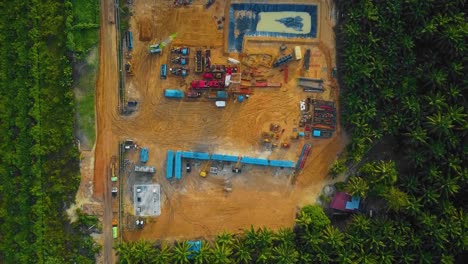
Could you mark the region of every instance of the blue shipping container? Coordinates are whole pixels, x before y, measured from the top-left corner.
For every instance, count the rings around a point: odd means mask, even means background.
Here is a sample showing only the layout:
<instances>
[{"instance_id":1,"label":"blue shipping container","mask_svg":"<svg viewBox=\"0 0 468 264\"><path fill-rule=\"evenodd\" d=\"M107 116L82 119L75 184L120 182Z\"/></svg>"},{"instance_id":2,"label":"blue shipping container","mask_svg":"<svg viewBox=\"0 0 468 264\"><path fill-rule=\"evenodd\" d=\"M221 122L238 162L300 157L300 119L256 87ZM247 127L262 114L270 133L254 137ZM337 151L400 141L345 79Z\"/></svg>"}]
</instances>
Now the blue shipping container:
<instances>
[{"instance_id":1,"label":"blue shipping container","mask_svg":"<svg viewBox=\"0 0 468 264\"><path fill-rule=\"evenodd\" d=\"M167 153L166 170L166 177L167 179L171 179L173 177L174 165L174 151L170 150L168 150Z\"/></svg>"},{"instance_id":2,"label":"blue shipping container","mask_svg":"<svg viewBox=\"0 0 468 264\"><path fill-rule=\"evenodd\" d=\"M212 160L221 161L233 162L237 162L239 158L238 156L227 155L217 154L212 154L211 157Z\"/></svg>"},{"instance_id":3,"label":"blue shipping container","mask_svg":"<svg viewBox=\"0 0 468 264\"><path fill-rule=\"evenodd\" d=\"M128 39L128 49L131 50L133 49L133 36L131 31L128 31L127 37Z\"/></svg>"},{"instance_id":4,"label":"blue shipping container","mask_svg":"<svg viewBox=\"0 0 468 264\"><path fill-rule=\"evenodd\" d=\"M181 151L177 151L175 157L175 178L178 180L180 180L182 175L182 153Z\"/></svg>"},{"instance_id":5,"label":"blue shipping container","mask_svg":"<svg viewBox=\"0 0 468 264\"><path fill-rule=\"evenodd\" d=\"M296 163L292 161L282 160L270 160L269 163L270 166L275 167L293 168L296 166Z\"/></svg>"},{"instance_id":6,"label":"blue shipping container","mask_svg":"<svg viewBox=\"0 0 468 264\"><path fill-rule=\"evenodd\" d=\"M172 89L164 89L164 96L170 98L183 98L184 96L184 92L182 90Z\"/></svg>"},{"instance_id":7,"label":"blue shipping container","mask_svg":"<svg viewBox=\"0 0 468 264\"><path fill-rule=\"evenodd\" d=\"M197 159L204 160L208 160L210 159L210 155L209 153L195 152L182 152L182 157L185 158Z\"/></svg>"},{"instance_id":8,"label":"blue shipping container","mask_svg":"<svg viewBox=\"0 0 468 264\"><path fill-rule=\"evenodd\" d=\"M257 165L268 166L269 164L268 160L264 159L248 157L245 156L241 158L241 163Z\"/></svg>"},{"instance_id":9,"label":"blue shipping container","mask_svg":"<svg viewBox=\"0 0 468 264\"><path fill-rule=\"evenodd\" d=\"M142 148L140 152L140 162L145 163L148 161L149 151L149 149L147 148Z\"/></svg>"},{"instance_id":10,"label":"blue shipping container","mask_svg":"<svg viewBox=\"0 0 468 264\"><path fill-rule=\"evenodd\" d=\"M160 74L160 78L162 79L166 79L167 77L167 66L166 64L162 64L161 67Z\"/></svg>"}]
</instances>

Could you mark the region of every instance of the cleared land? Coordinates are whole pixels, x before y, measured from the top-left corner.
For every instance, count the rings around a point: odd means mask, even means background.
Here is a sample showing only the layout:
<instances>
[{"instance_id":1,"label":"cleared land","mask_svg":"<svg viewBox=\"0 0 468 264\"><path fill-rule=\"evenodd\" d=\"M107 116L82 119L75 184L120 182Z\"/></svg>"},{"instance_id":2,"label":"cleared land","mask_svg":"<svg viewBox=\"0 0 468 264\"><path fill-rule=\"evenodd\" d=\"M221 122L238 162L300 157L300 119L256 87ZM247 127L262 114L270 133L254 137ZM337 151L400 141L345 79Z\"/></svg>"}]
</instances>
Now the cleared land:
<instances>
[{"instance_id":1,"label":"cleared land","mask_svg":"<svg viewBox=\"0 0 468 264\"><path fill-rule=\"evenodd\" d=\"M344 145L344 137L339 129L333 138L290 141L289 136L297 125L299 114L299 101L309 96L319 99L336 100L338 91L329 74L334 65L334 43L328 3L320 3L319 39L300 44L285 42L290 51L296 45L312 49L311 69L301 75L326 79L325 92L321 94L306 94L296 87L295 79L301 72L302 61L290 63L288 84L283 83L283 73L275 68L268 73L269 82L282 82L282 88L257 88L252 97L240 104L229 98L226 109L217 109L213 102L191 102L168 100L163 97L163 88L178 88L185 89L192 79L197 78L193 73L185 80L169 76L167 80L159 80L160 65L167 62L170 47L166 47L162 56L148 54L147 47L164 39L175 31L179 34L171 45L187 45L194 49L200 47L211 47L213 64L225 64L223 31L217 29L217 19L225 14L224 1L219 1L207 11L203 8L204 1L197 1L189 8L175 8L152 1L135 1L132 18L130 22L134 43L132 62L134 75L126 78L127 98L139 100L139 111L128 117L118 117L117 74L115 61L103 60L102 50L115 49L115 43L101 43L101 58L100 87L97 96L98 130L94 195L102 196L109 177L107 168L111 155L117 154L117 141L132 137L139 145L150 148L148 165L156 166L157 172L150 180L131 173L124 177L126 224L130 223L134 215L132 185L150 182L159 183L161 187L161 216L147 219L143 230L128 230L124 232L124 240L185 239L203 237L209 238L224 230L238 232L251 226L265 226L275 229L285 226L292 226L297 207L314 201L322 186L329 166ZM290 172L250 166L241 174L231 179L233 191L227 195L223 190L225 176L210 175L205 179L197 176L202 164L195 164L190 175L185 173L180 183L171 183L165 179L165 154L167 149L201 151L289 160L297 160L304 142L312 142L313 149L305 168L293 186L290 182ZM279 123L286 131L278 142L291 141L291 149L275 149L271 154L261 143L261 131L267 131L270 123ZM243 46L247 50L259 49L276 54L281 43L246 41ZM133 161L138 161L138 152L132 151L127 158ZM145 38L139 38L139 29L144 30ZM108 55L115 57L115 52L109 50ZM152 41L139 41L152 36ZM234 58L238 58L237 54L229 54ZM150 27L141 24L150 22Z\"/></svg>"}]
</instances>

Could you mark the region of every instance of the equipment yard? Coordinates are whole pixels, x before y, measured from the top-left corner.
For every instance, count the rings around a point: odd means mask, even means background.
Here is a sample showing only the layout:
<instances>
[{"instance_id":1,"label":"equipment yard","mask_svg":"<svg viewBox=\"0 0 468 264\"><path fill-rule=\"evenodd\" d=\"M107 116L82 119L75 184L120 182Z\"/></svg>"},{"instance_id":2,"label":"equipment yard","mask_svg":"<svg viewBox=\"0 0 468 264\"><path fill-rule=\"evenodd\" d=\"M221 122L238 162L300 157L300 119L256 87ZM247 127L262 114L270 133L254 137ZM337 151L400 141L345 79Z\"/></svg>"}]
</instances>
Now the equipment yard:
<instances>
[{"instance_id":1,"label":"equipment yard","mask_svg":"<svg viewBox=\"0 0 468 264\"><path fill-rule=\"evenodd\" d=\"M130 19L131 44L129 48L128 33L123 36L123 63L129 65L124 68L124 88L122 96L115 87L118 82L118 66L109 58L116 58L115 33L108 22L101 31L101 65L97 99L98 130L94 187L95 197L102 197L112 186L107 168L112 155L118 155L120 171L118 195L111 199L121 199L123 212L119 221L124 241L138 240L211 238L222 231L239 232L251 226L277 228L294 225L295 213L300 206L314 202L326 180L328 169L345 144L345 137L339 126L338 86L332 76L335 65L335 46L332 7L328 1L305 1L301 4L317 6L316 38L292 38L265 36L244 36L241 53L228 51L229 2L217 0L208 8L204 7L207 1L196 1L185 7L174 7L171 1L138 0L129 5L132 15ZM175 177L168 177L168 149L175 152ZM208 159L187 156L189 152L205 153ZM222 161L224 155L239 157L238 161ZM248 163L262 159L266 162L263 166ZM282 167L294 161L295 168ZM144 224L135 225L135 220L144 220ZM284 4L299 1L277 1ZM182 170L178 180L177 169ZM140 206L139 203L155 203ZM276 1L267 1L273 6Z\"/></svg>"}]
</instances>

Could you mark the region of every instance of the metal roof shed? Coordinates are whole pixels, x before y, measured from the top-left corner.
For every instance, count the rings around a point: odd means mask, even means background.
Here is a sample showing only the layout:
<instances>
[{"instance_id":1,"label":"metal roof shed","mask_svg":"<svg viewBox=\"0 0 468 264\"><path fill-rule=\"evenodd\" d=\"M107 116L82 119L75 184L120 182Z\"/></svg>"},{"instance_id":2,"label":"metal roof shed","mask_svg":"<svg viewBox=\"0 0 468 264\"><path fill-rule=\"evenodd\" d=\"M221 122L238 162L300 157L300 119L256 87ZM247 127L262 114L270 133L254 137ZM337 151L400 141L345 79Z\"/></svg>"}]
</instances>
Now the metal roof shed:
<instances>
[{"instance_id":1,"label":"metal roof shed","mask_svg":"<svg viewBox=\"0 0 468 264\"><path fill-rule=\"evenodd\" d=\"M343 192L336 192L330 204L330 208L338 210L347 212L351 212L355 211L359 208L360 198L356 196L352 197L348 194Z\"/></svg>"},{"instance_id":2,"label":"metal roof shed","mask_svg":"<svg viewBox=\"0 0 468 264\"><path fill-rule=\"evenodd\" d=\"M269 164L268 160L264 159L248 157L245 156L241 158L241 163L247 164L260 165L264 166L268 166Z\"/></svg>"},{"instance_id":3,"label":"metal roof shed","mask_svg":"<svg viewBox=\"0 0 468 264\"><path fill-rule=\"evenodd\" d=\"M270 160L269 163L270 166L277 167L294 168L296 165L296 163L292 161L282 160Z\"/></svg>"},{"instance_id":4,"label":"metal roof shed","mask_svg":"<svg viewBox=\"0 0 468 264\"><path fill-rule=\"evenodd\" d=\"M229 155L217 154L212 154L211 157L212 160L221 161L233 162L237 162L239 158L238 156Z\"/></svg>"}]
</instances>

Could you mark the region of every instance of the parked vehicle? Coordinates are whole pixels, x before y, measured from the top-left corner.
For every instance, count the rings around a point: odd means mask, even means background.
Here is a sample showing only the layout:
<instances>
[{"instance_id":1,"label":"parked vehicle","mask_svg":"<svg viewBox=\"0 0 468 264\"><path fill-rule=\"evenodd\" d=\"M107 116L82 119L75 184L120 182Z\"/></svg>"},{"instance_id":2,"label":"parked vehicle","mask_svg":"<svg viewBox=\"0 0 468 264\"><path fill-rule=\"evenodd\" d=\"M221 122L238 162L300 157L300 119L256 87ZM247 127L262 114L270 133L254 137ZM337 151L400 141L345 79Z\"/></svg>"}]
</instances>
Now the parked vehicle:
<instances>
[{"instance_id":1,"label":"parked vehicle","mask_svg":"<svg viewBox=\"0 0 468 264\"><path fill-rule=\"evenodd\" d=\"M197 98L201 97L202 93L197 91L191 90L190 88L190 90L186 92L187 98Z\"/></svg>"},{"instance_id":2,"label":"parked vehicle","mask_svg":"<svg viewBox=\"0 0 468 264\"><path fill-rule=\"evenodd\" d=\"M201 50L197 50L196 52L195 61L195 72L199 73L203 72L204 67L203 62L202 52Z\"/></svg>"},{"instance_id":3,"label":"parked vehicle","mask_svg":"<svg viewBox=\"0 0 468 264\"><path fill-rule=\"evenodd\" d=\"M189 173L191 172L191 164L190 163L186 163L186 172Z\"/></svg>"},{"instance_id":4,"label":"parked vehicle","mask_svg":"<svg viewBox=\"0 0 468 264\"><path fill-rule=\"evenodd\" d=\"M190 48L186 47L176 47L171 50L171 53L179 54L184 55L189 55L190 53Z\"/></svg>"},{"instance_id":5,"label":"parked vehicle","mask_svg":"<svg viewBox=\"0 0 468 264\"><path fill-rule=\"evenodd\" d=\"M161 67L160 74L160 78L162 79L166 79L167 77L167 66L166 64L162 64Z\"/></svg>"},{"instance_id":6,"label":"parked vehicle","mask_svg":"<svg viewBox=\"0 0 468 264\"><path fill-rule=\"evenodd\" d=\"M179 56L172 58L171 62L177 64L183 65L187 65L189 62L189 58L187 57L182 56Z\"/></svg>"},{"instance_id":7,"label":"parked vehicle","mask_svg":"<svg viewBox=\"0 0 468 264\"><path fill-rule=\"evenodd\" d=\"M112 222L112 234L114 239L117 238L118 238L118 224L117 220L114 219Z\"/></svg>"},{"instance_id":8,"label":"parked vehicle","mask_svg":"<svg viewBox=\"0 0 468 264\"><path fill-rule=\"evenodd\" d=\"M209 49L205 51L205 68L210 68L211 66L211 52Z\"/></svg>"},{"instance_id":9,"label":"parked vehicle","mask_svg":"<svg viewBox=\"0 0 468 264\"><path fill-rule=\"evenodd\" d=\"M178 76L186 77L188 75L189 69L185 67L174 67L169 69L171 73L172 74Z\"/></svg>"}]
</instances>

